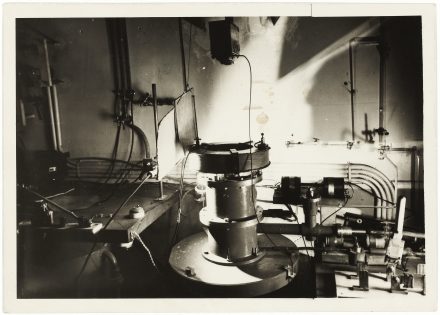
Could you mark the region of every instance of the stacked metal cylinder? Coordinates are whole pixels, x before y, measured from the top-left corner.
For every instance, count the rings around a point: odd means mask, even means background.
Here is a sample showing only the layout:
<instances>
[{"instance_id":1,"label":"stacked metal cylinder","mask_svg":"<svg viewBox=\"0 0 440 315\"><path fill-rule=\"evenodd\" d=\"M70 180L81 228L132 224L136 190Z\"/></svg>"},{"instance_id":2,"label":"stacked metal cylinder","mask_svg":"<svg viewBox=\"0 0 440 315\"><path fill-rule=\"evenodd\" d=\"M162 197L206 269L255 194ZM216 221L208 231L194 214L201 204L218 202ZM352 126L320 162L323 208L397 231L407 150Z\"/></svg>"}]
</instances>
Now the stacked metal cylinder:
<instances>
[{"instance_id":1,"label":"stacked metal cylinder","mask_svg":"<svg viewBox=\"0 0 440 315\"><path fill-rule=\"evenodd\" d=\"M204 254L205 258L218 263L227 264L240 264L254 262L263 256L259 252L257 241L257 220L255 210L256 192L255 183L261 180L261 176L257 175L250 175L246 177L235 177L209 181L206 196L207 207L201 210L200 215L200 220L204 226L205 230L208 235L208 246Z\"/></svg>"}]
</instances>

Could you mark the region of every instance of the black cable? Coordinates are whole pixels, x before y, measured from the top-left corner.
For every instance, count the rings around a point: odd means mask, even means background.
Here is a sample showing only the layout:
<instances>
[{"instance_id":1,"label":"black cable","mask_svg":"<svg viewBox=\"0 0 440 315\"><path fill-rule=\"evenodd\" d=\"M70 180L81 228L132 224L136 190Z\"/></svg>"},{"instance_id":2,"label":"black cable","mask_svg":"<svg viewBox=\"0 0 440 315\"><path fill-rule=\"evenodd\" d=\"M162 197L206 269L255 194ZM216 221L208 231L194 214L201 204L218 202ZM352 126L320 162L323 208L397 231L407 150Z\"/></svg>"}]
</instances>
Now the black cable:
<instances>
[{"instance_id":1,"label":"black cable","mask_svg":"<svg viewBox=\"0 0 440 315\"><path fill-rule=\"evenodd\" d=\"M117 158L117 155L119 147L120 138L121 124L118 123L117 132L117 133L113 150L111 159L112 161L110 166L108 170L106 171L107 177L104 182L105 185L110 179L113 174L114 166L115 166L115 162Z\"/></svg>"},{"instance_id":2,"label":"black cable","mask_svg":"<svg viewBox=\"0 0 440 315\"><path fill-rule=\"evenodd\" d=\"M94 206L101 204L107 201L114 196L114 194L118 191L122 184L128 176L129 174L133 169L133 165L130 163L133 150L134 140L134 131L135 130L131 129L131 146L129 155L128 159L125 162L127 169L130 164L131 168L127 170L122 169L118 177L113 184L114 185L112 191L105 197L104 198L97 201L86 207L79 209L80 211L89 209ZM102 191L102 187L98 192L99 193ZM103 183L101 184L105 184L107 183Z\"/></svg>"},{"instance_id":3,"label":"black cable","mask_svg":"<svg viewBox=\"0 0 440 315\"><path fill-rule=\"evenodd\" d=\"M94 243L93 244L86 258L76 279L77 288L79 291L79 282L83 273L84 273L86 267L96 246L98 242L98 240L97 236L105 230L107 229L107 228L114 219L119 212L126 204L136 193L146 181L148 178L147 176L133 191L122 203L113 213L110 218L100 231L99 231L95 237Z\"/></svg>"},{"instance_id":4,"label":"black cable","mask_svg":"<svg viewBox=\"0 0 440 315\"><path fill-rule=\"evenodd\" d=\"M354 194L354 190L352 185L353 184L349 183L348 184L351 189L352 193L352 195L348 197L349 199L353 198Z\"/></svg>"},{"instance_id":5,"label":"black cable","mask_svg":"<svg viewBox=\"0 0 440 315\"><path fill-rule=\"evenodd\" d=\"M128 170L123 168L119 176L114 183L113 182L114 187L109 195L103 199L100 200L93 205L100 204L101 204L107 201L114 196L114 195L125 181L128 176L133 169L132 165ZM127 168L130 162L133 148L133 142L134 132L132 129L132 136L131 147L128 159L126 163Z\"/></svg>"},{"instance_id":6,"label":"black cable","mask_svg":"<svg viewBox=\"0 0 440 315\"><path fill-rule=\"evenodd\" d=\"M130 162L131 162L132 155L134 147L134 128L130 128L131 130L131 142L129 154L127 161L125 163L126 166L125 169L123 168L119 176L113 184L113 185L117 185L116 186L108 196L102 200L101 200L94 204L100 204L107 201L108 200L112 197L113 197L116 192L121 185L126 179L130 173L133 169L133 167ZM131 101L130 105L132 121L133 121L133 104Z\"/></svg>"},{"instance_id":7,"label":"black cable","mask_svg":"<svg viewBox=\"0 0 440 315\"><path fill-rule=\"evenodd\" d=\"M298 218L296 214L293 210L291 206L289 204L285 204L285 205L288 209L294 218L297 222L299 224Z\"/></svg>"},{"instance_id":8,"label":"black cable","mask_svg":"<svg viewBox=\"0 0 440 315\"><path fill-rule=\"evenodd\" d=\"M299 223L299 222L298 218L289 204L285 204L285 205L289 210L296 221L298 225ZM308 252L307 247L304 236L302 234L301 237L303 241L304 245L304 249L306 250L306 253L308 257L308 258L310 262L311 258Z\"/></svg>"},{"instance_id":9,"label":"black cable","mask_svg":"<svg viewBox=\"0 0 440 315\"><path fill-rule=\"evenodd\" d=\"M253 159L252 152L253 144L252 146L251 125L251 119L252 97L252 67L250 62L248 58L244 55L236 55L237 57L241 57L245 58L248 64L249 68L249 94L248 117L248 133L249 143L250 167L251 185L253 185ZM254 209L258 224L261 224L256 211L254 196L253 189L251 189L251 195L252 205ZM272 244L275 248L279 248L268 234L262 231L266 237ZM287 256L288 256L293 266L293 262L290 254L287 251Z\"/></svg>"}]
</instances>

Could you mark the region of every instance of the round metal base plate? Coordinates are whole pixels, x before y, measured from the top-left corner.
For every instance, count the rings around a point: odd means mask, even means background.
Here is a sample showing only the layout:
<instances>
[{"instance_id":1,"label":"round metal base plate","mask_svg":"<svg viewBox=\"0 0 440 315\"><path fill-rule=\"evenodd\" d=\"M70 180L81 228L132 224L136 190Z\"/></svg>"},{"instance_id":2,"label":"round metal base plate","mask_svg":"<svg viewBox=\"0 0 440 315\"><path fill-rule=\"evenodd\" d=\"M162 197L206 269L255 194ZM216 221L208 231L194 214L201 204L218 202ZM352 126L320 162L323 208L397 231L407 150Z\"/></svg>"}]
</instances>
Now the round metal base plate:
<instances>
[{"instance_id":1,"label":"round metal base plate","mask_svg":"<svg viewBox=\"0 0 440 315\"><path fill-rule=\"evenodd\" d=\"M292 279L292 274L291 276L285 268L295 262L297 258L294 256L289 257L285 252L278 250L265 250L264 256L259 260L253 263L239 266L217 264L205 259L202 255L207 243L207 237L204 232L200 232L184 239L173 247L169 260L171 267L181 276L191 281L220 288L222 292L227 292L234 296L241 297L249 297L261 295L277 290L288 284ZM272 241L279 247L294 247L293 242L281 235L269 235ZM267 248L273 246L269 239L264 235L259 235L258 240L259 246Z\"/></svg>"},{"instance_id":2,"label":"round metal base plate","mask_svg":"<svg viewBox=\"0 0 440 315\"><path fill-rule=\"evenodd\" d=\"M209 261L222 265L239 266L240 266L256 262L263 258L263 257L265 253L264 251L261 251L256 255L244 260L238 261L231 261L224 258L220 256L214 254L208 251L203 251L203 254L202 252L203 257Z\"/></svg>"}]
</instances>

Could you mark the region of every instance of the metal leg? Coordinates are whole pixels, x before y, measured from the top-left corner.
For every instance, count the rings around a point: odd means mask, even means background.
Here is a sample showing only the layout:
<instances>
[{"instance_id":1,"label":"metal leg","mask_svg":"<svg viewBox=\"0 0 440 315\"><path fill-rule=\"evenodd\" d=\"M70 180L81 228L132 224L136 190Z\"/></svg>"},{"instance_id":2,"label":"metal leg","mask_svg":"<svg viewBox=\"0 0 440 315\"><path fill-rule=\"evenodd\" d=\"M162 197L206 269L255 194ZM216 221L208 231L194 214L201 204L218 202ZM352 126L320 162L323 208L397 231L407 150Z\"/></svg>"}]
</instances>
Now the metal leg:
<instances>
[{"instance_id":1,"label":"metal leg","mask_svg":"<svg viewBox=\"0 0 440 315\"><path fill-rule=\"evenodd\" d=\"M354 286L351 288L352 290L361 291L369 291L369 274L365 267L365 264L361 263L359 263L358 266L358 272L359 282L359 286Z\"/></svg>"},{"instance_id":2,"label":"metal leg","mask_svg":"<svg viewBox=\"0 0 440 315\"><path fill-rule=\"evenodd\" d=\"M158 181L159 187L159 197L158 197L153 200L158 201L164 200L169 196L165 195L164 194L163 183L160 179L160 181Z\"/></svg>"}]
</instances>

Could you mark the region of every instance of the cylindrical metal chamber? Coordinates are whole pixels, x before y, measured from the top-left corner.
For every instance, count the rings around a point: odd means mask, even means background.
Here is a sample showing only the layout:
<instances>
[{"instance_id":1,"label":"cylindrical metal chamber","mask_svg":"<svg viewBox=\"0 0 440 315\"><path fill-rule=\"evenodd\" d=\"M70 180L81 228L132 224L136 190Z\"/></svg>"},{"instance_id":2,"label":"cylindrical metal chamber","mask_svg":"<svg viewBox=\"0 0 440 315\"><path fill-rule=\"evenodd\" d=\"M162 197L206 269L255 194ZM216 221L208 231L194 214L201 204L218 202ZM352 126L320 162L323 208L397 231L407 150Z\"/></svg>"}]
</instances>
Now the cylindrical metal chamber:
<instances>
[{"instance_id":1,"label":"cylindrical metal chamber","mask_svg":"<svg viewBox=\"0 0 440 315\"><path fill-rule=\"evenodd\" d=\"M206 192L206 196L207 208L213 211L215 216L223 219L236 220L244 219L255 215L255 209L256 193L255 183L260 182L261 180L261 176L254 176L251 179L249 175L248 177L240 177L236 179L228 179L217 181L208 181L208 186Z\"/></svg>"},{"instance_id":2,"label":"cylindrical metal chamber","mask_svg":"<svg viewBox=\"0 0 440 315\"><path fill-rule=\"evenodd\" d=\"M257 173L246 177L240 176L231 177L219 180L209 181L206 196L207 207L203 208L200 213L200 220L204 226L208 237L207 247L203 254L205 258L216 263L223 264L243 264L253 262L261 258L263 253L259 252L257 240L257 221L255 209L256 192L255 183L261 181L261 175Z\"/></svg>"}]
</instances>

